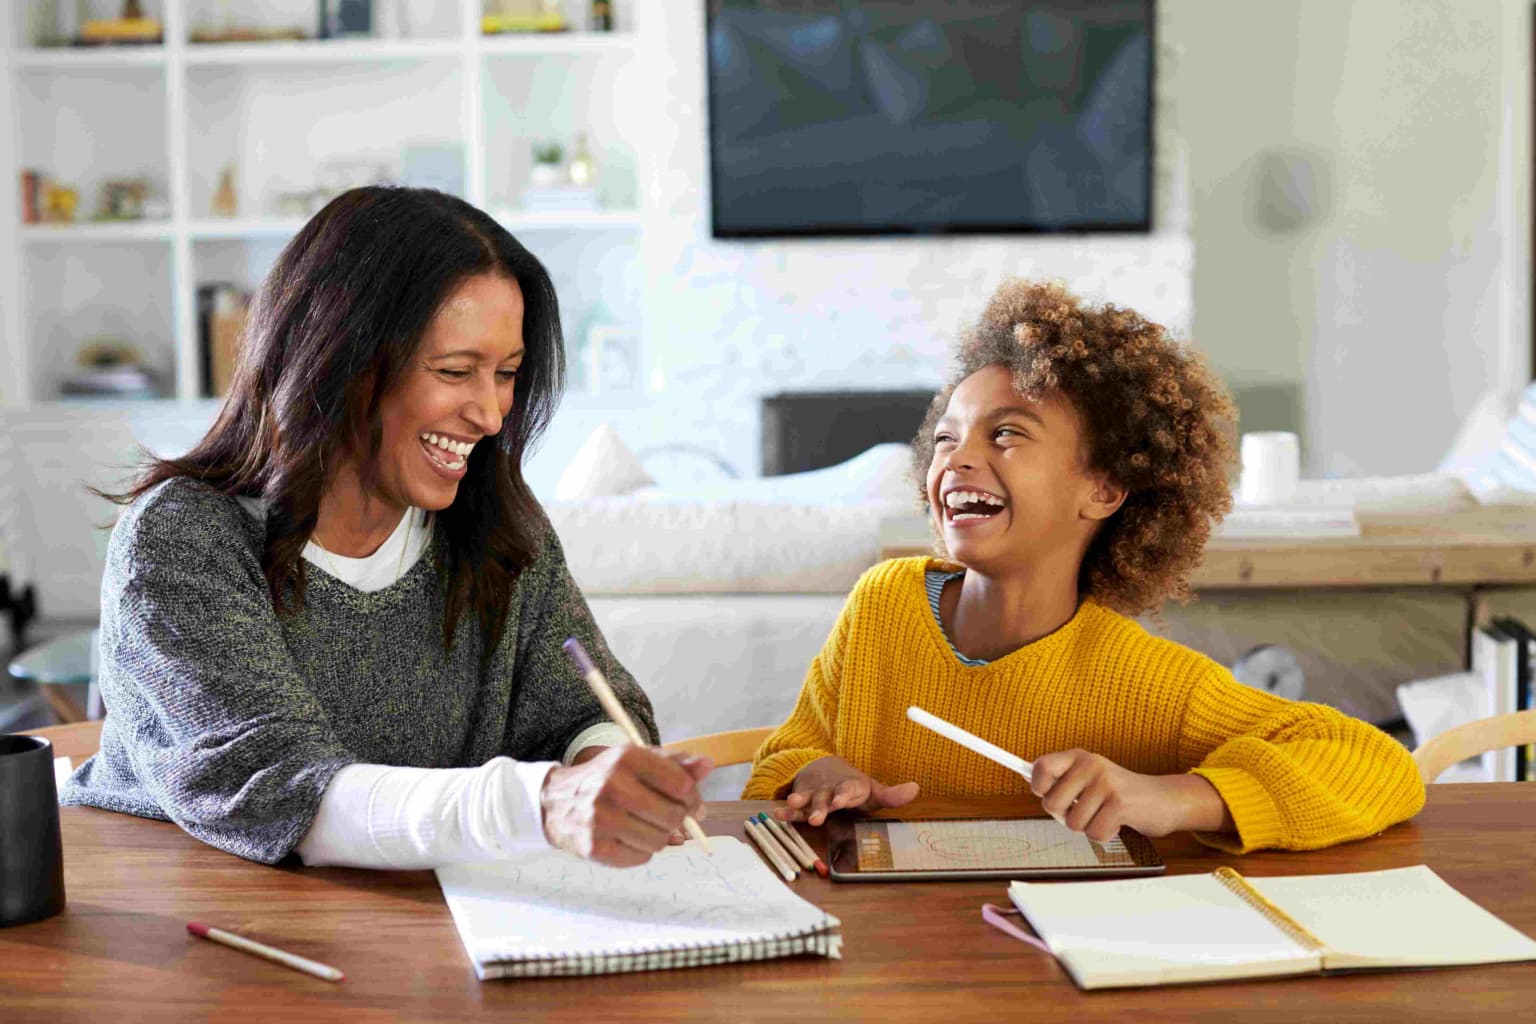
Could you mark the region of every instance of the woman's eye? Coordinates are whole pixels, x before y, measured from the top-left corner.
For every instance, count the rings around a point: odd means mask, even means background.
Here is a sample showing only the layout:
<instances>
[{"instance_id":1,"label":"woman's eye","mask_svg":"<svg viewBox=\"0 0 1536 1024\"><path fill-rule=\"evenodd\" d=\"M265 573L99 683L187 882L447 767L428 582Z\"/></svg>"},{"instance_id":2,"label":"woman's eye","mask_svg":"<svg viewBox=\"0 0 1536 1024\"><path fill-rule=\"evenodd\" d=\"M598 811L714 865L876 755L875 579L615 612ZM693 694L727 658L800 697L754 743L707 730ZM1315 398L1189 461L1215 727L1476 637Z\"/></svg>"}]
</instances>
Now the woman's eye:
<instances>
[{"instance_id":1,"label":"woman's eye","mask_svg":"<svg viewBox=\"0 0 1536 1024\"><path fill-rule=\"evenodd\" d=\"M935 434L934 441L935 445L956 443L953 435L945 433Z\"/></svg>"},{"instance_id":2,"label":"woman's eye","mask_svg":"<svg viewBox=\"0 0 1536 1024\"><path fill-rule=\"evenodd\" d=\"M1021 431L1015 428L1009 427L1000 427L995 431L994 436L999 437L1022 438L1027 436Z\"/></svg>"},{"instance_id":3,"label":"woman's eye","mask_svg":"<svg viewBox=\"0 0 1536 1024\"><path fill-rule=\"evenodd\" d=\"M462 369L448 369L444 368L437 371L441 376L451 379L464 379L470 376L470 371Z\"/></svg>"},{"instance_id":4,"label":"woman's eye","mask_svg":"<svg viewBox=\"0 0 1536 1024\"><path fill-rule=\"evenodd\" d=\"M505 382L513 381L518 377L519 370L501 370L497 372L498 378Z\"/></svg>"}]
</instances>

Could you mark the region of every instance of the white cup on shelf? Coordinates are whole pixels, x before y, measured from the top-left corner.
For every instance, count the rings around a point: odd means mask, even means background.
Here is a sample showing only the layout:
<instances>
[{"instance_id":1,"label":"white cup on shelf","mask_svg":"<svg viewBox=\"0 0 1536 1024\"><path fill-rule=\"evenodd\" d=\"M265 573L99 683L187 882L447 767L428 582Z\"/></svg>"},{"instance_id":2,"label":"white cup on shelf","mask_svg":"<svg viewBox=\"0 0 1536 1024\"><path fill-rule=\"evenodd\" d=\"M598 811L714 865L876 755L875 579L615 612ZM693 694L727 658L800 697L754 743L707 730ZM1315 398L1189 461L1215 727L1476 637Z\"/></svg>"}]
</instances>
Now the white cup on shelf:
<instances>
[{"instance_id":1,"label":"white cup on shelf","mask_svg":"<svg viewBox=\"0 0 1536 1024\"><path fill-rule=\"evenodd\" d=\"M1239 501L1245 505L1266 506L1286 504L1295 498L1299 477L1299 439L1295 433L1287 431L1263 431L1243 434L1241 441L1241 473L1239 487Z\"/></svg>"}]
</instances>

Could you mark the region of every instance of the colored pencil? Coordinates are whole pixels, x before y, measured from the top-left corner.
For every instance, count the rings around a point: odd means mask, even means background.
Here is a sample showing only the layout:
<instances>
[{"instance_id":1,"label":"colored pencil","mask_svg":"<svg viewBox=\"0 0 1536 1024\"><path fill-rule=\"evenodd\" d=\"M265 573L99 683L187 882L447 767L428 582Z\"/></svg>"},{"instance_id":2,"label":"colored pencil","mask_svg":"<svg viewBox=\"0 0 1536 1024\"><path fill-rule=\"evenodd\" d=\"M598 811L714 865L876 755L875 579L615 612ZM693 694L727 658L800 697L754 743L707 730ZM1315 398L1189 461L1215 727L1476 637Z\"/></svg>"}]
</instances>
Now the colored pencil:
<instances>
[{"instance_id":1,"label":"colored pencil","mask_svg":"<svg viewBox=\"0 0 1536 1024\"><path fill-rule=\"evenodd\" d=\"M762 830L758 823L749 818L744 821L746 832L772 866L781 874L786 882L793 882L799 874Z\"/></svg>"},{"instance_id":2,"label":"colored pencil","mask_svg":"<svg viewBox=\"0 0 1536 1024\"><path fill-rule=\"evenodd\" d=\"M783 822L761 811L759 817L781 832L788 841L801 855L802 862L807 869L813 869L823 878L829 877L829 870L827 866L792 825Z\"/></svg>"},{"instance_id":3,"label":"colored pencil","mask_svg":"<svg viewBox=\"0 0 1536 1024\"><path fill-rule=\"evenodd\" d=\"M186 928L189 933L277 963L327 981L340 982L345 978L343 972L334 967L308 959L220 929L196 922L188 922Z\"/></svg>"},{"instance_id":4,"label":"colored pencil","mask_svg":"<svg viewBox=\"0 0 1536 1024\"><path fill-rule=\"evenodd\" d=\"M782 826L775 828L776 822L770 817L760 811L754 818L766 834L773 840L775 844L788 858L792 864L798 864L800 868L808 870L813 869L813 864L807 861L802 852L787 838L782 834Z\"/></svg>"},{"instance_id":5,"label":"colored pencil","mask_svg":"<svg viewBox=\"0 0 1536 1024\"><path fill-rule=\"evenodd\" d=\"M599 669L594 664L578 639L572 636L563 645L566 653L589 686L608 717L624 731L633 745L647 746L648 744ZM707 855L712 854L706 834L692 816L685 816L683 825Z\"/></svg>"}]
</instances>

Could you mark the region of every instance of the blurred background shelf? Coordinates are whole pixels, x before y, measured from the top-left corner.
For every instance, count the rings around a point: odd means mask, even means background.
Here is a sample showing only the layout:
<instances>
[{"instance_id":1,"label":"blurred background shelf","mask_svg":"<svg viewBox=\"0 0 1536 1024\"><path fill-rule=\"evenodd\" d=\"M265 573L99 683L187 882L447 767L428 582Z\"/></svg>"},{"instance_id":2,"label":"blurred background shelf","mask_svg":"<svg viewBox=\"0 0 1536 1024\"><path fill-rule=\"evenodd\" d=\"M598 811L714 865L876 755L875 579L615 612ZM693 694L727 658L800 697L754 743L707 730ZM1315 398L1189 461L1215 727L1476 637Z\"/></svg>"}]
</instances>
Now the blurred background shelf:
<instances>
[{"instance_id":1,"label":"blurred background shelf","mask_svg":"<svg viewBox=\"0 0 1536 1024\"><path fill-rule=\"evenodd\" d=\"M0 44L9 52L10 110L0 111L0 129L17 141L0 160L11 182L32 171L32 200L0 199L0 291L19 300L0 304L0 405L59 403L79 357L110 342L135 352L158 382L155 394L184 404L210 396L207 296L215 285L228 297L253 292L289 239L336 193L373 182L438 186L493 214L546 264L559 290L564 332L574 363L589 331L622 329L639 338L647 135L643 128L647 86L638 25L654 0L618 0L612 31L590 31L591 3L563 0L567 32L482 35L483 0L373 0L373 36L299 39L318 30L316 0L142 0L145 15L162 23L163 44L52 46L68 23L59 0L17 0L0 10ZM524 208L540 151L556 150L558 174L566 175L579 150L590 162L589 209ZM142 199L145 219L97 220L124 186ZM67 0L81 18L116 18L118 0Z\"/></svg>"}]
</instances>

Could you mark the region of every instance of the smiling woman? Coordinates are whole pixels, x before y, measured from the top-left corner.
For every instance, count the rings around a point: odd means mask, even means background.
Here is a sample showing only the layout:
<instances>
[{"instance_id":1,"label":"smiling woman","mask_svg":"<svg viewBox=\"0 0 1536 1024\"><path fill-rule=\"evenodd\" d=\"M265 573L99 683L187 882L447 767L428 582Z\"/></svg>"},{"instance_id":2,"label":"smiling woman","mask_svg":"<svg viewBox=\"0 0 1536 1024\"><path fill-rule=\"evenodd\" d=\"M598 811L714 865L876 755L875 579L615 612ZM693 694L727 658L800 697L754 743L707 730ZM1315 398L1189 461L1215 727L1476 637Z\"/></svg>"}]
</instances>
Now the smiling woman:
<instances>
[{"instance_id":1,"label":"smiling woman","mask_svg":"<svg viewBox=\"0 0 1536 1024\"><path fill-rule=\"evenodd\" d=\"M209 433L184 458L151 462L129 493L111 541L102 593L100 690L108 710L99 753L74 773L62 800L175 821L195 837L252 860L424 868L549 843L619 866L645 862L699 806L696 784L708 763L628 747L560 652L566 638L579 637L631 713L656 738L648 700L607 650L567 569L558 539L522 476L522 456L548 423L564 377L557 299L543 266L494 220L461 200L429 190L367 187L343 194L314 217L284 250L258 294L229 396Z\"/></svg>"}]
</instances>

